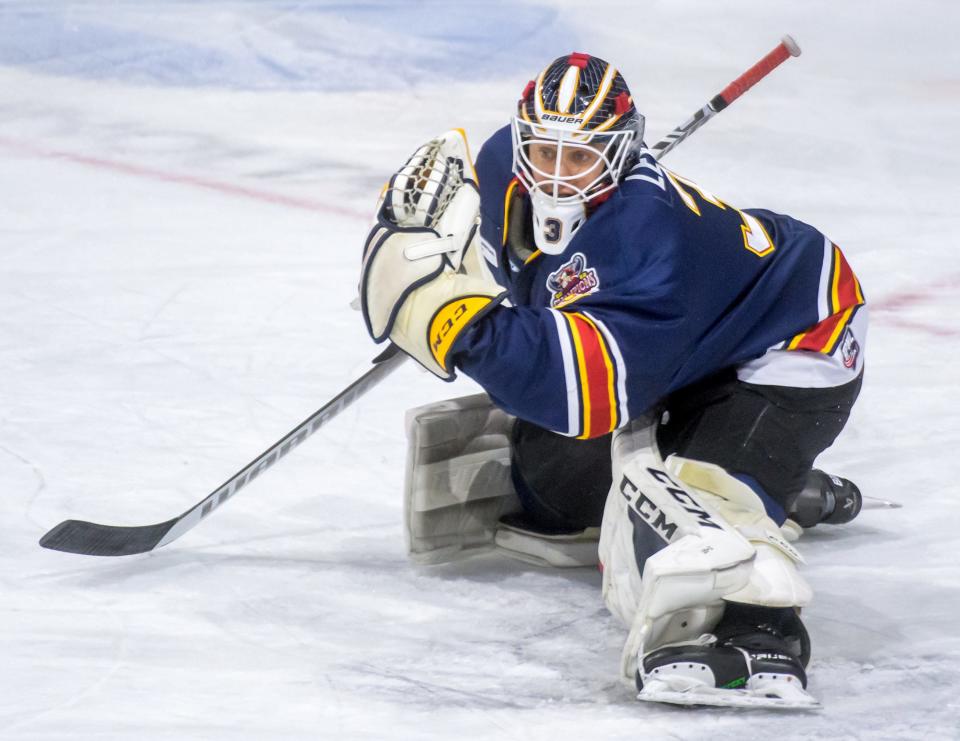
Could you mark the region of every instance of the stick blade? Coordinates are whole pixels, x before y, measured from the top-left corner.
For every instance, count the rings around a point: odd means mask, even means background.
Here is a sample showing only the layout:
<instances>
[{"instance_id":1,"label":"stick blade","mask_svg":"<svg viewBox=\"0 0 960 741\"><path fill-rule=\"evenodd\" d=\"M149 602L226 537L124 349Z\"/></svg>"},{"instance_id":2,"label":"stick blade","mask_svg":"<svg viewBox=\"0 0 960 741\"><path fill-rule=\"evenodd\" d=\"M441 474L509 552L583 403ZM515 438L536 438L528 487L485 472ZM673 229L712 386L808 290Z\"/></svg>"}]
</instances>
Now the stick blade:
<instances>
[{"instance_id":1,"label":"stick blade","mask_svg":"<svg viewBox=\"0 0 960 741\"><path fill-rule=\"evenodd\" d=\"M176 518L167 522L145 526L112 526L77 520L67 520L54 527L41 538L39 543L42 547L53 550L84 555L109 556L120 556L140 554L153 550L164 536L176 522Z\"/></svg>"}]
</instances>

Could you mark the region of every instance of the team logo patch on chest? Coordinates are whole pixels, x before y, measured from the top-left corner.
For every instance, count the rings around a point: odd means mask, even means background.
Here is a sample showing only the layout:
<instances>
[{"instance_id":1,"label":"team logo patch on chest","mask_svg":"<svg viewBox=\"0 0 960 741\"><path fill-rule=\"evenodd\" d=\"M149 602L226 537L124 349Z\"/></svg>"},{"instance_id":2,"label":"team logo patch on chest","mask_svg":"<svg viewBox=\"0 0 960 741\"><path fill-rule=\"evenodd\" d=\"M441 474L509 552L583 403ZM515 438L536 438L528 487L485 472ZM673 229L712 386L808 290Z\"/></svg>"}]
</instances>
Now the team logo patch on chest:
<instances>
[{"instance_id":1,"label":"team logo patch on chest","mask_svg":"<svg viewBox=\"0 0 960 741\"><path fill-rule=\"evenodd\" d=\"M599 278L595 269L587 267L585 256L581 253L575 253L569 261L547 276L546 286L551 295L550 300L550 308L559 308L595 291L599 288Z\"/></svg>"}]
</instances>

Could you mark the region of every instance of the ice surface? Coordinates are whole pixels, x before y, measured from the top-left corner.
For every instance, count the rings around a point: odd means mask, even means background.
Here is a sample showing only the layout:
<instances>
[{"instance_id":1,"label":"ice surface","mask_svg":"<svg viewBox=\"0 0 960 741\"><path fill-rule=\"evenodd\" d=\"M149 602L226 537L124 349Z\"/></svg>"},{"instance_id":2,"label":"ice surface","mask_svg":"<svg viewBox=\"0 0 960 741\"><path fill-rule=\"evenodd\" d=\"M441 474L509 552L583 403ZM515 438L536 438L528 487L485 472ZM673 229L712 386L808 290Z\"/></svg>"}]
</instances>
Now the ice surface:
<instances>
[{"instance_id":1,"label":"ice surface","mask_svg":"<svg viewBox=\"0 0 960 741\"><path fill-rule=\"evenodd\" d=\"M956 174L960 164L960 51L954 40L960 9L946 2L808 2L536 3L110 2L0 2L0 658L0 739L818 739L960 739L960 554L958 550L960 271ZM575 48L615 60L630 81L654 139L681 121L789 31L805 50L669 156L672 167L738 204L783 210L821 227L846 250L873 305L868 368L861 404L823 465L856 480L866 493L905 503L899 511L866 511L850 527L816 529L800 541L817 598L805 615L815 644L810 687L826 705L820 714L784 715L662 708L640 704L616 675L624 631L602 607L597 573L542 570L495 558L430 569L406 561L400 524L404 409L477 389L464 379L448 387L408 365L195 530L156 554L116 561L42 551L38 537L65 517L134 525L164 520L191 505L360 374L376 352L350 308L366 220L383 179L424 139L451 126L465 125L475 148L504 121L525 82L550 58Z\"/></svg>"}]
</instances>

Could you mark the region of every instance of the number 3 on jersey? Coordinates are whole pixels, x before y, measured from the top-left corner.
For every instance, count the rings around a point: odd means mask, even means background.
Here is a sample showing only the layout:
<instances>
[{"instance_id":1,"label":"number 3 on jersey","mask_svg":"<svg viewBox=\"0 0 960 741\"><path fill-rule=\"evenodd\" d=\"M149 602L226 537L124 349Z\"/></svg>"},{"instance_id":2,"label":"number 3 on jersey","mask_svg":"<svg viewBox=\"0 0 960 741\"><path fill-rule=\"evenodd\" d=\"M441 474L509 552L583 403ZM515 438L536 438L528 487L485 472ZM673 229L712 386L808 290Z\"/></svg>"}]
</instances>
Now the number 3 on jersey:
<instances>
[{"instance_id":1,"label":"number 3 on jersey","mask_svg":"<svg viewBox=\"0 0 960 741\"><path fill-rule=\"evenodd\" d=\"M690 191L697 193L703 200L721 209L731 208L738 213L742 220L742 228L744 247L760 257L765 257L775 249L775 245L758 219L750 214L729 205L691 181L662 168L668 180L675 189L687 207L699 216L701 212L696 200Z\"/></svg>"}]
</instances>

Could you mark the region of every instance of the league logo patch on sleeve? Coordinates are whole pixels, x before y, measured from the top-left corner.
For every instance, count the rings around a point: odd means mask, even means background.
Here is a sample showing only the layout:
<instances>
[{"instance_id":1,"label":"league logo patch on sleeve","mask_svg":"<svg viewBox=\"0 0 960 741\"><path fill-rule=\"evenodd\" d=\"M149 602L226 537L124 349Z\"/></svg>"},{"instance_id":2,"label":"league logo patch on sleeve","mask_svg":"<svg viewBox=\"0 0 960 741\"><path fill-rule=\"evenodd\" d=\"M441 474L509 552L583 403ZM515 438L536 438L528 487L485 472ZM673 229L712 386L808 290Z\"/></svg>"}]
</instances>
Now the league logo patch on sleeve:
<instances>
[{"instance_id":1,"label":"league logo patch on sleeve","mask_svg":"<svg viewBox=\"0 0 960 741\"><path fill-rule=\"evenodd\" d=\"M847 368L854 368L860 351L860 346L849 326L845 328L840 344L840 348L843 365Z\"/></svg>"},{"instance_id":2,"label":"league logo patch on sleeve","mask_svg":"<svg viewBox=\"0 0 960 741\"><path fill-rule=\"evenodd\" d=\"M581 253L575 253L570 260L554 272L548 275L546 285L551 294L550 308L560 308L596 291L599 287L599 280L596 270L586 266L586 257Z\"/></svg>"}]
</instances>

